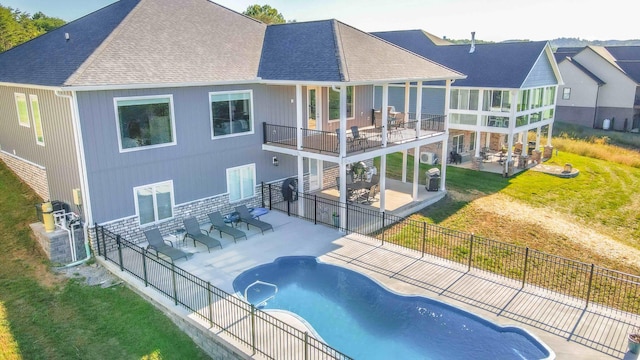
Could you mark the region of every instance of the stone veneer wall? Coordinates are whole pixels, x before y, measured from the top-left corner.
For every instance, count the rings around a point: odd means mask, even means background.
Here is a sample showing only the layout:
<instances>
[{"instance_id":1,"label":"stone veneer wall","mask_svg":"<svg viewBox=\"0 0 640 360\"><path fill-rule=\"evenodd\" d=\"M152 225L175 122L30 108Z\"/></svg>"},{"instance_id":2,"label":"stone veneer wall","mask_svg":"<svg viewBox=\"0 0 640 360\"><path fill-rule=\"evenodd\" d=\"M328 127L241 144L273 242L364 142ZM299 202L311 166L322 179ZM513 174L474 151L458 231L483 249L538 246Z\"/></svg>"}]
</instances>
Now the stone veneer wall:
<instances>
[{"instance_id":1,"label":"stone veneer wall","mask_svg":"<svg viewBox=\"0 0 640 360\"><path fill-rule=\"evenodd\" d=\"M44 200L49 200L49 192L47 175L45 167L40 166L3 151L0 151L0 158L11 170L40 196Z\"/></svg>"},{"instance_id":2,"label":"stone veneer wall","mask_svg":"<svg viewBox=\"0 0 640 360\"><path fill-rule=\"evenodd\" d=\"M140 226L138 216L133 216L101 224L103 226L110 231L133 243L147 242L143 231L153 227L158 227L163 235L167 235L178 229L183 227L183 219L190 216L195 216L201 224L209 223L208 214L214 211L219 211L223 214L227 214L233 212L235 207L243 204L249 207L258 207L262 206L262 194L261 185L256 186L256 196L248 201L229 204L228 194L224 194L179 205L173 208L173 218L156 224L145 226ZM92 249L97 253L97 245L95 237L95 228L94 224L90 224L89 237ZM115 242L107 245L107 251L115 249L117 245ZM273 192L281 197L280 192ZM273 199L274 202L278 199Z\"/></svg>"},{"instance_id":3,"label":"stone veneer wall","mask_svg":"<svg viewBox=\"0 0 640 360\"><path fill-rule=\"evenodd\" d=\"M71 263L73 260L70 244L70 234L65 230L58 228L51 232L46 232L43 224L39 222L37 223L29 224L39 244L51 262L64 264ZM84 259L87 255L85 251L83 229L75 227L74 234L75 240L74 244L76 255L76 260Z\"/></svg>"}]
</instances>

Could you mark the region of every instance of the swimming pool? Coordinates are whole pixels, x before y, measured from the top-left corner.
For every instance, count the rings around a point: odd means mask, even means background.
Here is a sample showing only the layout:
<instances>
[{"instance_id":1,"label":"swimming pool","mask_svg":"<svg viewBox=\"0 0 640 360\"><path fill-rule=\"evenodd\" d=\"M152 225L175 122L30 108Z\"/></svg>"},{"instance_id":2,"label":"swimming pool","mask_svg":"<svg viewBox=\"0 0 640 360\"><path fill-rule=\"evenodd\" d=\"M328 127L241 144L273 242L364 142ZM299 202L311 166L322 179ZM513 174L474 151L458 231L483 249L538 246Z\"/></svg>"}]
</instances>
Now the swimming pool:
<instances>
[{"instance_id":1,"label":"swimming pool","mask_svg":"<svg viewBox=\"0 0 640 360\"><path fill-rule=\"evenodd\" d=\"M336 349L354 358L368 360L385 359L501 359L554 359L555 355L552 350L523 329L512 327L501 327L477 316L452 306L419 296L404 296L390 292L368 277L348 269L320 262L314 257L295 256L278 258L272 263L260 265L241 273L233 282L234 290L248 301L264 310L282 310L290 312L303 319L321 339Z\"/></svg>"}]
</instances>

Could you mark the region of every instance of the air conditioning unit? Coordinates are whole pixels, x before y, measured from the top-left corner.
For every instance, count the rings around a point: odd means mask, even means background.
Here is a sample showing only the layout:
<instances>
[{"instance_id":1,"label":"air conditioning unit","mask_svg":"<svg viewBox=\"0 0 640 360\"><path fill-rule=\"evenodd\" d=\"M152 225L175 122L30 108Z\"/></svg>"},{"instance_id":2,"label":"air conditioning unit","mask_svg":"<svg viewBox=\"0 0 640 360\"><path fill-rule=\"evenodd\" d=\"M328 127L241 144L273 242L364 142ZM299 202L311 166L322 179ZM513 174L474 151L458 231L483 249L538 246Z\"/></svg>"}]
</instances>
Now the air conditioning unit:
<instances>
[{"instance_id":1,"label":"air conditioning unit","mask_svg":"<svg viewBox=\"0 0 640 360\"><path fill-rule=\"evenodd\" d=\"M438 158L437 154L430 152L421 152L420 155L420 162L424 164L435 165L438 163Z\"/></svg>"}]
</instances>

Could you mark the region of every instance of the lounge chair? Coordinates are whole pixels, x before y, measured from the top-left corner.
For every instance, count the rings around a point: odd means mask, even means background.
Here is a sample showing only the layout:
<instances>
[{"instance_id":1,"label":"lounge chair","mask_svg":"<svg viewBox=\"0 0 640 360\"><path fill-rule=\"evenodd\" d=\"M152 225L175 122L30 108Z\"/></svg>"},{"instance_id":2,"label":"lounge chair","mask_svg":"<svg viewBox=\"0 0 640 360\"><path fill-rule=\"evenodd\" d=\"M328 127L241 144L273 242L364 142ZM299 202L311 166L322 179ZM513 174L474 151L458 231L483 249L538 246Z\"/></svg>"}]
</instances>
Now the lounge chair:
<instances>
[{"instance_id":1,"label":"lounge chair","mask_svg":"<svg viewBox=\"0 0 640 360\"><path fill-rule=\"evenodd\" d=\"M210 248L219 246L222 250L222 245L218 240L211 237L207 231L201 229L199 223L194 216L183 219L186 232L186 236L194 240L194 246L196 246L196 242L198 242L206 246L207 246L209 252L210 252Z\"/></svg>"},{"instance_id":2,"label":"lounge chair","mask_svg":"<svg viewBox=\"0 0 640 360\"><path fill-rule=\"evenodd\" d=\"M247 223L247 229L249 229L249 225L259 228L264 235L264 230L270 230L274 231L272 225L268 223L258 219L253 218L253 217L248 209L245 205L235 207L235 210L239 213L241 221Z\"/></svg>"},{"instance_id":3,"label":"lounge chair","mask_svg":"<svg viewBox=\"0 0 640 360\"><path fill-rule=\"evenodd\" d=\"M357 148L363 149L362 148L364 144L364 148L368 147L368 141L367 137L364 137L360 135L358 126L353 126L351 127L352 135L352 139L353 145L358 147Z\"/></svg>"},{"instance_id":4,"label":"lounge chair","mask_svg":"<svg viewBox=\"0 0 640 360\"><path fill-rule=\"evenodd\" d=\"M247 239L246 234L242 231L231 226L227 226L225 222L223 217L219 211L217 211L212 213L208 214L211 224L209 232L210 232L214 229L220 231L220 237L222 237L222 233L224 233L232 237L236 243L238 238L239 239L243 237Z\"/></svg>"},{"instance_id":5,"label":"lounge chair","mask_svg":"<svg viewBox=\"0 0 640 360\"><path fill-rule=\"evenodd\" d=\"M187 259L189 254L171 246L166 243L158 228L153 228L144 232L145 235L149 244L146 251L153 250L156 252L156 256L162 254L170 258L172 263L176 260L183 257Z\"/></svg>"}]
</instances>

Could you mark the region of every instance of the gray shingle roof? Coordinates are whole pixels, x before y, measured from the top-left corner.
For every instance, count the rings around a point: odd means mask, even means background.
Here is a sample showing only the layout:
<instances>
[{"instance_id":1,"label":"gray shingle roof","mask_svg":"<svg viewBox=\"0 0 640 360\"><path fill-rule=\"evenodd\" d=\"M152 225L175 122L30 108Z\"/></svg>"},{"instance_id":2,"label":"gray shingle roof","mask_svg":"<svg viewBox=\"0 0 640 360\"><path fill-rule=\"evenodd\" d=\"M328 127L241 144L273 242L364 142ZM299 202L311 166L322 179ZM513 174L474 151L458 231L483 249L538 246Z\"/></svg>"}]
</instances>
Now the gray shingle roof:
<instances>
[{"instance_id":1,"label":"gray shingle roof","mask_svg":"<svg viewBox=\"0 0 640 360\"><path fill-rule=\"evenodd\" d=\"M403 49L335 20L320 21L274 25L268 27L265 40L259 75L262 79L275 80L297 80L339 82L371 82L389 80L462 78L462 74L453 71L431 61L417 56Z\"/></svg>"},{"instance_id":2,"label":"gray shingle roof","mask_svg":"<svg viewBox=\"0 0 640 360\"><path fill-rule=\"evenodd\" d=\"M470 45L453 45L441 46L435 45L429 37L421 30L409 30L407 31L377 32L372 34L409 50L467 75L466 79L456 81L455 86L507 88L520 88L523 84L534 65L543 53L547 43L546 41L530 42L517 42L482 44L476 44L474 53L469 53Z\"/></svg>"},{"instance_id":3,"label":"gray shingle roof","mask_svg":"<svg viewBox=\"0 0 640 360\"><path fill-rule=\"evenodd\" d=\"M270 26L206 0L122 0L0 55L0 82L57 86L97 87L102 86L195 84L217 82L258 81L258 77L265 81L372 82L463 78L464 75L335 20L295 23ZM70 33L70 41L64 41L64 32Z\"/></svg>"},{"instance_id":4,"label":"gray shingle roof","mask_svg":"<svg viewBox=\"0 0 640 360\"><path fill-rule=\"evenodd\" d=\"M94 85L125 84L192 83L218 81L250 80L256 78L263 38L267 25L205 0L142 0L139 4L78 72L64 84L69 85Z\"/></svg>"},{"instance_id":5,"label":"gray shingle roof","mask_svg":"<svg viewBox=\"0 0 640 360\"><path fill-rule=\"evenodd\" d=\"M56 86L61 86L98 47L121 22L128 13L138 4L140 0L122 0L115 3L14 48L0 54L0 82ZM68 33L70 37L69 41L65 41L65 33Z\"/></svg>"}]
</instances>

